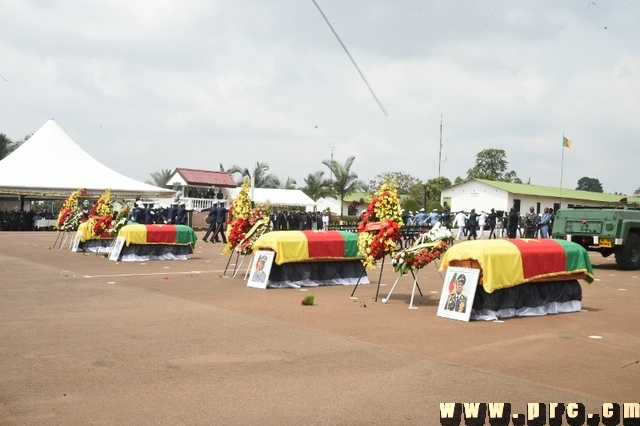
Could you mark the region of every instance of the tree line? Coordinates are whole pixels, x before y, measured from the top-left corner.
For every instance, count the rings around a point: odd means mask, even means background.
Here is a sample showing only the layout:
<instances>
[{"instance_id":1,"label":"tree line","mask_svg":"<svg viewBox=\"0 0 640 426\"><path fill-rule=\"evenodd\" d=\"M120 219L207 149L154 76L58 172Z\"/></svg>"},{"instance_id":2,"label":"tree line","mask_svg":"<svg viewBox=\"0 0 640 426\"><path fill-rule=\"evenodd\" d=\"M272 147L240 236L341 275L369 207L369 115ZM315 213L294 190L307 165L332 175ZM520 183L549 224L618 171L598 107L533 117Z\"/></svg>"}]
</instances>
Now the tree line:
<instances>
[{"instance_id":1,"label":"tree line","mask_svg":"<svg viewBox=\"0 0 640 426\"><path fill-rule=\"evenodd\" d=\"M356 156L351 156L343 164L333 159L321 161L327 169L310 173L304 180L304 184L299 187L295 179L290 177L283 183L274 173L269 173L269 164L257 161L253 169L234 165L229 168L219 165L220 170L229 173L240 185L246 176L254 181L255 187L262 188L300 189L316 202L319 198L330 197L339 199L342 205L345 198L361 192L370 195L374 194L384 180L395 180L398 188L398 193L402 197L405 210L444 208L440 204L441 191L445 188L472 178L518 183L523 183L514 170L509 170L506 152L501 149L489 148L476 153L475 164L467 170L466 178L456 177L453 182L448 178L440 176L423 181L406 173L396 172L385 172L377 175L366 183L359 179L357 173L352 169ZM14 141L0 133L0 160L8 156L30 138L29 134L22 140ZM603 193L602 183L596 178L584 176L578 180L576 190L580 190ZM151 179L145 182L160 187L171 188L167 183L172 171L171 169L163 169L157 172L150 173ZM353 209L358 209L364 200L353 203ZM640 186L632 195L640 197Z\"/></svg>"},{"instance_id":2,"label":"tree line","mask_svg":"<svg viewBox=\"0 0 640 426\"><path fill-rule=\"evenodd\" d=\"M358 178L358 174L352 169L356 158L352 155L343 163L333 160L323 160L322 164L328 169L310 173L304 180L304 185L297 187L296 179L290 178L283 182L274 174L268 174L269 167L267 163L257 162L253 170L235 165L227 169L220 163L220 170L229 173L239 185L245 177L253 178L256 188L300 189L316 202L319 198L329 197L339 199L342 207L345 198L358 193L373 195L383 181L395 180L404 210L416 211L423 207L428 211L435 208L440 210L445 207L439 204L442 190L452 185L451 180L441 176L432 178L425 181L406 173L398 172L385 172L377 175L366 183ZM468 170L465 178L456 177L452 184L456 184L472 178L515 183L523 183L514 170L509 170L506 152L501 149L489 148L476 153L475 164ZM603 193L602 185L597 178L584 177L578 180L576 189ZM161 187L170 187L166 184L173 170L166 169L149 175L153 179L146 182ZM348 214L355 214L366 200L354 201L350 206ZM640 193L640 189L635 193Z\"/></svg>"}]
</instances>

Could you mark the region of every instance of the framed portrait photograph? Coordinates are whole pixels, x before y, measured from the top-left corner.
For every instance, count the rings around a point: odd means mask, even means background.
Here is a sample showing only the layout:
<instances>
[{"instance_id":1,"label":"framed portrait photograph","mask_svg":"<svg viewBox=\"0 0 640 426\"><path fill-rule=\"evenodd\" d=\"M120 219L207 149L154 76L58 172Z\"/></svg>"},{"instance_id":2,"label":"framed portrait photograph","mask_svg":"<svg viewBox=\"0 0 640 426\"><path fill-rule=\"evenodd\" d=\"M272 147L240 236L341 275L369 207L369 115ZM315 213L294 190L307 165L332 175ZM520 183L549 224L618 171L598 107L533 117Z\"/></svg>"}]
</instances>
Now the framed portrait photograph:
<instances>
[{"instance_id":1,"label":"framed portrait photograph","mask_svg":"<svg viewBox=\"0 0 640 426\"><path fill-rule=\"evenodd\" d=\"M437 315L446 318L464 321L469 321L479 277L480 273L480 269L456 267L448 267L446 273L443 284Z\"/></svg>"},{"instance_id":2,"label":"framed portrait photograph","mask_svg":"<svg viewBox=\"0 0 640 426\"><path fill-rule=\"evenodd\" d=\"M116 261L118 261L119 258L126 241L125 237L117 237L112 244L110 248L109 256L109 260Z\"/></svg>"},{"instance_id":3,"label":"framed portrait photograph","mask_svg":"<svg viewBox=\"0 0 640 426\"><path fill-rule=\"evenodd\" d=\"M268 280L271 268L273 264L275 253L274 251L266 250L259 250L253 256L251 268L248 280L247 286L252 287L266 289L268 284Z\"/></svg>"}]
</instances>

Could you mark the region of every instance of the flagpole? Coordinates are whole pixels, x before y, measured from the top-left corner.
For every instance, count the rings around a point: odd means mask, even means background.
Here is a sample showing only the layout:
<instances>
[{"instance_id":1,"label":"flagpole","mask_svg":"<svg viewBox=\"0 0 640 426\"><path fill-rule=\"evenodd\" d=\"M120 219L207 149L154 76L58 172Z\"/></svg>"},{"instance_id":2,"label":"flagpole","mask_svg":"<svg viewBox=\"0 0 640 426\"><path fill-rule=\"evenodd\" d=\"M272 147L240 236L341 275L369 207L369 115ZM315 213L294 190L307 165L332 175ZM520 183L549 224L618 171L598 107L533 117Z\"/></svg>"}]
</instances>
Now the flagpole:
<instances>
[{"instance_id":1,"label":"flagpole","mask_svg":"<svg viewBox=\"0 0 640 426\"><path fill-rule=\"evenodd\" d=\"M564 141L565 138L563 133L563 138L561 160L561 167L560 186L560 207L562 207L562 202L563 196L562 191L563 193L563 173L564 153L565 148Z\"/></svg>"},{"instance_id":2,"label":"flagpole","mask_svg":"<svg viewBox=\"0 0 640 426\"><path fill-rule=\"evenodd\" d=\"M563 171L564 153L564 142L562 145L561 165L561 169L560 184L560 188L562 191L563 185ZM563 142L564 140L564 134L563 136Z\"/></svg>"}]
</instances>

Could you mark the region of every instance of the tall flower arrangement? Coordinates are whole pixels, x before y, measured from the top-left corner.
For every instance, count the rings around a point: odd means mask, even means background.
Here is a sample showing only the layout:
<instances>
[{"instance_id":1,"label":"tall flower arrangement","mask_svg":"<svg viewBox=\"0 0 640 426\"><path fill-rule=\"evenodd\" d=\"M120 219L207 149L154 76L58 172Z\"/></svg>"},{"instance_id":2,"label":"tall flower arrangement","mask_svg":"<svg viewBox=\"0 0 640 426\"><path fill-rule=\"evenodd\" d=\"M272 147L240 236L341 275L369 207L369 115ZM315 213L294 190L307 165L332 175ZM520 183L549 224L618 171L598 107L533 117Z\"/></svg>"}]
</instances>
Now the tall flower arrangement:
<instances>
[{"instance_id":1,"label":"tall flower arrangement","mask_svg":"<svg viewBox=\"0 0 640 426\"><path fill-rule=\"evenodd\" d=\"M112 222L112 226L109 232L110 236L114 238L117 236L120 229L127 224L129 218L131 207L127 205L123 205L116 218L114 222Z\"/></svg>"},{"instance_id":2,"label":"tall flower arrangement","mask_svg":"<svg viewBox=\"0 0 640 426\"><path fill-rule=\"evenodd\" d=\"M245 234L243 239L239 241L238 245L236 246L236 250L240 252L240 254L247 255L253 253L253 246L256 240L262 235L271 230L271 225L270 216L272 209L270 204L259 204L254 208L248 221L250 228Z\"/></svg>"},{"instance_id":3,"label":"tall flower arrangement","mask_svg":"<svg viewBox=\"0 0 640 426\"><path fill-rule=\"evenodd\" d=\"M438 223L428 231L421 234L416 241L413 246L395 253L392 259L392 265L395 271L403 275L411 271L420 269L432 262L433 260L438 259L444 254L454 239L450 230Z\"/></svg>"},{"instance_id":4,"label":"tall flower arrangement","mask_svg":"<svg viewBox=\"0 0 640 426\"><path fill-rule=\"evenodd\" d=\"M251 201L249 196L250 184L249 178L245 177L239 193L233 202L229 214L229 225L227 239L227 244L223 250L222 254L227 254L232 252L240 243L245 237L250 228L249 220L252 212Z\"/></svg>"},{"instance_id":5,"label":"tall flower arrangement","mask_svg":"<svg viewBox=\"0 0 640 426\"><path fill-rule=\"evenodd\" d=\"M68 232L77 230L80 222L81 214L78 207L78 198L82 191L79 189L69 195L69 197L64 201L58 216L57 225L58 230L60 230Z\"/></svg>"},{"instance_id":6,"label":"tall flower arrangement","mask_svg":"<svg viewBox=\"0 0 640 426\"><path fill-rule=\"evenodd\" d=\"M111 197L110 189L108 187L94 205L89 214L88 226L93 230L93 236L100 237L111 228L111 223L113 219L113 211L114 211L112 203L110 199Z\"/></svg>"},{"instance_id":7,"label":"tall flower arrangement","mask_svg":"<svg viewBox=\"0 0 640 426\"><path fill-rule=\"evenodd\" d=\"M376 262L385 256L395 251L396 243L401 237L400 229L403 225L400 204L395 181L388 182L385 179L369 204L358 226L358 245L360 253L364 256L363 264L367 267L375 268Z\"/></svg>"}]
</instances>

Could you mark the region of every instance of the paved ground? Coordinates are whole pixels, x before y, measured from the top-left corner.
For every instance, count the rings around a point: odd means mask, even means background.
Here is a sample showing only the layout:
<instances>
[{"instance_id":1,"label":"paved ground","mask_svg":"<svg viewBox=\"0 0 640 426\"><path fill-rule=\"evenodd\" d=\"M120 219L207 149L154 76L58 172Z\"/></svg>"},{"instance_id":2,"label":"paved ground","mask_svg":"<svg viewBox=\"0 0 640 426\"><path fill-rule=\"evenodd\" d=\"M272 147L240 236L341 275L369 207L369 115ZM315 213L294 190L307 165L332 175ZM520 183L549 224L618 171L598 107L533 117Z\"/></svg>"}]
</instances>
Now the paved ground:
<instances>
[{"instance_id":1,"label":"paved ground","mask_svg":"<svg viewBox=\"0 0 640 426\"><path fill-rule=\"evenodd\" d=\"M592 255L597 281L590 285L583 283L583 307L587 312L490 322L459 322L435 316L442 281L434 265L419 272L419 281L426 297L417 297L418 310L407 310L412 281L402 278L389 304L374 303L376 284L358 287L355 301L349 298L352 286L323 287L303 292L294 289L262 290L247 287L245 281L221 276L228 258L221 256L222 245L199 242L190 261L112 262L102 256L52 249L55 232L0 233L0 424L90 425L196 424L263 425L323 424L438 425L440 402L510 402L514 412L526 412L526 402L582 402L589 412L599 413L604 402L640 402L640 337L637 330L640 317L640 272L616 271L612 260ZM384 269L381 291L385 296L396 277L390 267ZM302 307L299 300L310 293L316 297L316 307Z\"/></svg>"}]
</instances>

